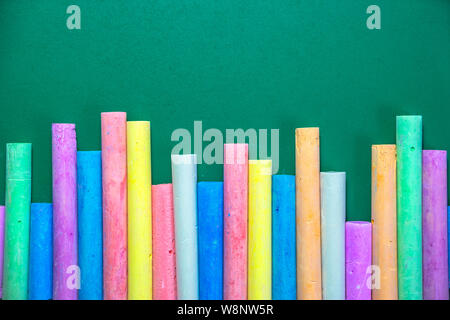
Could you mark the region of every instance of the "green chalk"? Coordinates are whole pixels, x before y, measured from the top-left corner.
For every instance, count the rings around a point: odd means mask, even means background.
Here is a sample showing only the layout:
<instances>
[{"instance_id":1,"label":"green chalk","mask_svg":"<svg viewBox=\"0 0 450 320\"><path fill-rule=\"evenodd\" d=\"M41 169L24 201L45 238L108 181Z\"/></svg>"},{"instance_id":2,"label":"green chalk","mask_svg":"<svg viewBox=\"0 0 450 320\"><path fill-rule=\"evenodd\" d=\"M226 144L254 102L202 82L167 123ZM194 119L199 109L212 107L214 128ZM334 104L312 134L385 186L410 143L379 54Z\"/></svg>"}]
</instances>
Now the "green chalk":
<instances>
[{"instance_id":1,"label":"green chalk","mask_svg":"<svg viewBox=\"0 0 450 320\"><path fill-rule=\"evenodd\" d=\"M398 116L396 120L397 128L396 134L397 144L397 211L398 265L398 289L399 299L404 300L422 300L422 116Z\"/></svg>"},{"instance_id":2,"label":"green chalk","mask_svg":"<svg viewBox=\"0 0 450 320\"><path fill-rule=\"evenodd\" d=\"M6 185L5 208L5 230L4 253L3 288L3 299L8 300L27 300L28 282L29 240L30 210L31 200L31 144L27 143L12 143L6 145Z\"/></svg>"}]
</instances>

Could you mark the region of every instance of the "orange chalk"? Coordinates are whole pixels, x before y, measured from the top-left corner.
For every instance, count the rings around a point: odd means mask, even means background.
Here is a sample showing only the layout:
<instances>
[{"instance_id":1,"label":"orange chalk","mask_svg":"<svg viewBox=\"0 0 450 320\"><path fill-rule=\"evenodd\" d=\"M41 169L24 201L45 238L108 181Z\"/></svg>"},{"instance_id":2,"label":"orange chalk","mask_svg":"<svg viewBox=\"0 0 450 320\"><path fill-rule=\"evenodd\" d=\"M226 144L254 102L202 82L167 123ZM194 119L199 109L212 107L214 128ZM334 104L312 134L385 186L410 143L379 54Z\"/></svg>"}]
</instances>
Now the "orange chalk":
<instances>
[{"instance_id":1,"label":"orange chalk","mask_svg":"<svg viewBox=\"0 0 450 320\"><path fill-rule=\"evenodd\" d=\"M318 300L322 299L321 273L321 249L320 196L320 153L319 128L300 128L295 130L296 140L296 205L297 247L297 298L303 300Z\"/></svg>"},{"instance_id":2,"label":"orange chalk","mask_svg":"<svg viewBox=\"0 0 450 320\"><path fill-rule=\"evenodd\" d=\"M397 223L396 200L396 145L372 145L372 221L373 225L372 256L372 264L379 267L379 277L380 281L373 283L372 300L394 300L398 299L397 275Z\"/></svg>"}]
</instances>

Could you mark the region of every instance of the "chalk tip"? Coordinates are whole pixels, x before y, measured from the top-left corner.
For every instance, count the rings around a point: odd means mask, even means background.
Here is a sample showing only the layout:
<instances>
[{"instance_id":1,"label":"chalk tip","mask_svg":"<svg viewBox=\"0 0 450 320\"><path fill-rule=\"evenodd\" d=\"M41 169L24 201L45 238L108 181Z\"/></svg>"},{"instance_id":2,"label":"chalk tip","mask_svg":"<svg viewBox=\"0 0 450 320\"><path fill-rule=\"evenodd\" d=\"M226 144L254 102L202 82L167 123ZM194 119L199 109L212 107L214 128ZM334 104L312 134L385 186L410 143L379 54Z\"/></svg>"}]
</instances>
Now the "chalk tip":
<instances>
[{"instance_id":1,"label":"chalk tip","mask_svg":"<svg viewBox=\"0 0 450 320\"><path fill-rule=\"evenodd\" d=\"M87 155L85 156L92 155L97 155L101 154L101 151L99 150L87 150L83 151L77 151L77 155Z\"/></svg>"},{"instance_id":2,"label":"chalk tip","mask_svg":"<svg viewBox=\"0 0 450 320\"><path fill-rule=\"evenodd\" d=\"M156 184L152 185L152 187L165 188L172 187L172 183L163 183L161 184Z\"/></svg>"},{"instance_id":3,"label":"chalk tip","mask_svg":"<svg viewBox=\"0 0 450 320\"><path fill-rule=\"evenodd\" d=\"M320 172L320 175L324 175L325 176L329 175L334 176L345 176L346 174L346 172L342 171L323 171L325 172Z\"/></svg>"},{"instance_id":4,"label":"chalk tip","mask_svg":"<svg viewBox=\"0 0 450 320\"><path fill-rule=\"evenodd\" d=\"M198 184L199 186L206 187L213 187L219 188L223 186L223 182L221 181L199 181Z\"/></svg>"},{"instance_id":5,"label":"chalk tip","mask_svg":"<svg viewBox=\"0 0 450 320\"><path fill-rule=\"evenodd\" d=\"M411 122L420 124L422 121L422 115L398 115L400 116L396 116L396 122L398 123L407 122L407 123Z\"/></svg>"},{"instance_id":6,"label":"chalk tip","mask_svg":"<svg viewBox=\"0 0 450 320\"><path fill-rule=\"evenodd\" d=\"M32 143L6 143L7 148L17 148L21 147L24 148L31 147Z\"/></svg>"},{"instance_id":7,"label":"chalk tip","mask_svg":"<svg viewBox=\"0 0 450 320\"><path fill-rule=\"evenodd\" d=\"M196 154L172 154L171 157L172 163L175 164L197 164L197 159Z\"/></svg>"},{"instance_id":8,"label":"chalk tip","mask_svg":"<svg viewBox=\"0 0 450 320\"><path fill-rule=\"evenodd\" d=\"M127 125L150 125L150 121L146 120L135 120L131 121L127 121Z\"/></svg>"},{"instance_id":9,"label":"chalk tip","mask_svg":"<svg viewBox=\"0 0 450 320\"><path fill-rule=\"evenodd\" d=\"M125 112L101 112L101 118L102 120L106 120L109 119L110 121L119 120L126 121L127 115L127 113Z\"/></svg>"},{"instance_id":10,"label":"chalk tip","mask_svg":"<svg viewBox=\"0 0 450 320\"><path fill-rule=\"evenodd\" d=\"M57 122L59 123L52 123L52 127L65 127L72 128L72 127L74 128L75 127L75 123L61 123Z\"/></svg>"},{"instance_id":11,"label":"chalk tip","mask_svg":"<svg viewBox=\"0 0 450 320\"><path fill-rule=\"evenodd\" d=\"M346 224L353 225L371 225L371 222L367 221L346 221Z\"/></svg>"}]
</instances>

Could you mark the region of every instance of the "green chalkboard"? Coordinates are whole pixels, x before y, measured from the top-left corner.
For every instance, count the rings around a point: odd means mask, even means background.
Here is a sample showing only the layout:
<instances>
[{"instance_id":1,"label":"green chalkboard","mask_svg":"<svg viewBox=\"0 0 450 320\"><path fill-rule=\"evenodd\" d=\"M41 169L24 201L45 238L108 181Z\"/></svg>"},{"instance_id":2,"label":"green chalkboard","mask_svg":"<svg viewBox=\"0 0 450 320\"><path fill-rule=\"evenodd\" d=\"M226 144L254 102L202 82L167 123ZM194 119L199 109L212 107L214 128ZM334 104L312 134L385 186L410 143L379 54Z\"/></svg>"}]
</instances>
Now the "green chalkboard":
<instances>
[{"instance_id":1,"label":"green chalkboard","mask_svg":"<svg viewBox=\"0 0 450 320\"><path fill-rule=\"evenodd\" d=\"M182 0L176 1L102 0L2 0L0 6L0 166L5 168L5 142L33 142L33 201L51 201L51 122L75 122L80 150L100 149L100 111L128 111L128 120L150 120L152 124L152 170L154 183L171 182L170 153L176 142L171 142L171 133L178 128L193 130L194 120L202 120L203 131L210 128L279 129L280 149L279 173L294 174L294 131L296 127L317 126L321 128L321 170L347 171L348 188L348 220L370 219L371 144L395 143L395 114L422 114L424 123L424 148L448 149L450 145L450 0L332 0L322 1L300 0ZM199 168L199 180L222 180L222 166L202 164ZM73 4L81 8L81 29L68 30L66 9ZM367 29L366 20L371 15L365 12L370 5L377 5L381 12L381 29ZM0 202L4 201L4 170L0 170Z\"/></svg>"}]
</instances>

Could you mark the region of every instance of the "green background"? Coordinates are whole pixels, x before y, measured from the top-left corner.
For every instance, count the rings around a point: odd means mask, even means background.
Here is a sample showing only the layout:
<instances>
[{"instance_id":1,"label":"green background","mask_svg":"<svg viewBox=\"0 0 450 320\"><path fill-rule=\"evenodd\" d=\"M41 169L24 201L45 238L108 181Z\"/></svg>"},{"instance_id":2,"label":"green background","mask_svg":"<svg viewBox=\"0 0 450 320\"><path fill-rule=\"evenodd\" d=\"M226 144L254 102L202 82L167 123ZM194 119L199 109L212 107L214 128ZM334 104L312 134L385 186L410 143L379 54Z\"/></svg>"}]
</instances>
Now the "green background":
<instances>
[{"instance_id":1,"label":"green background","mask_svg":"<svg viewBox=\"0 0 450 320\"><path fill-rule=\"evenodd\" d=\"M150 120L152 124L152 162L153 184L170 182L170 152L175 143L170 141L171 132L177 128L193 129L193 120L203 120L203 128L257 128L280 128L280 173L294 174L294 128L306 126L321 126L321 171L331 170L346 171L348 187L348 220L370 219L371 144L395 143L395 114L422 114L424 122L424 148L448 149L450 145L449 117L450 113L450 1L446 0L314 0L186 0L172 1L112 0L108 1L92 0L1 0L0 9L0 166L5 168L5 142L33 142L33 202L51 201L51 122L76 122L79 151L100 149L100 111L127 111L129 120ZM66 29L66 9L71 3L81 6L82 30ZM368 30L366 9L371 3L381 7L381 30ZM199 180L222 180L222 165L200 165ZM0 203L4 201L4 170L0 170Z\"/></svg>"}]
</instances>

